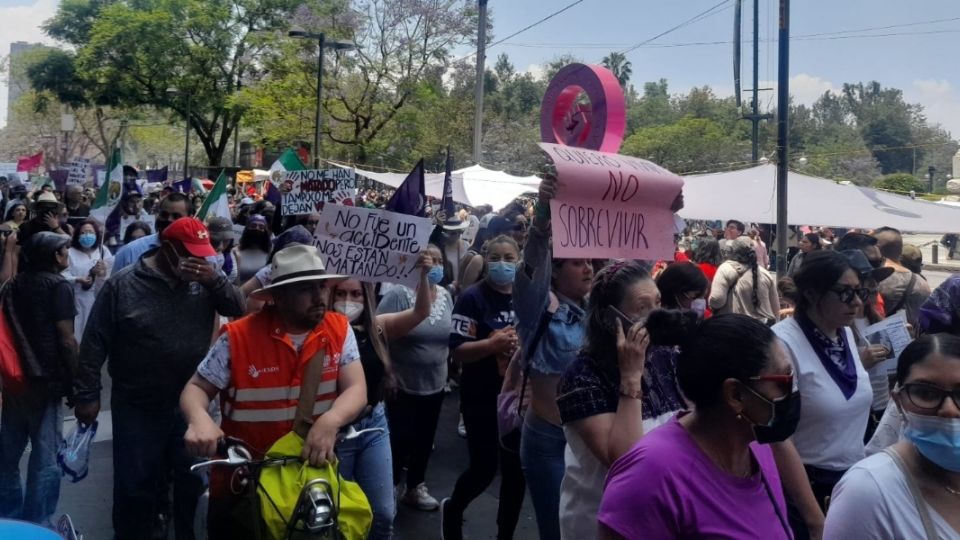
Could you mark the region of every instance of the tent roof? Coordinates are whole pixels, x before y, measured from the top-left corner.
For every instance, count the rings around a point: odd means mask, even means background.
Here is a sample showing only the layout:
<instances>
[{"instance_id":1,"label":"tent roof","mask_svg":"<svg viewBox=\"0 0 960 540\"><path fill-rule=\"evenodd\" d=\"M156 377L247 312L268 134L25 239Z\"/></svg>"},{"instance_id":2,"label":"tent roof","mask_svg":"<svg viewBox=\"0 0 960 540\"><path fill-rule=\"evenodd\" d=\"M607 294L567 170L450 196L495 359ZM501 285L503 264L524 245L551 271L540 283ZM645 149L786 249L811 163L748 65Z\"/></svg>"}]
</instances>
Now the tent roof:
<instances>
[{"instance_id":1,"label":"tent roof","mask_svg":"<svg viewBox=\"0 0 960 540\"><path fill-rule=\"evenodd\" d=\"M504 172L487 169L479 165L474 165L469 167L453 171L453 198L456 202L474 207L489 203L495 210L502 208L519 196L526 193L536 193L541 179L535 176L520 177L511 175ZM403 173L381 173L363 170L349 165L331 162L335 166L343 168L353 168L357 174L396 188L400 186L408 175ZM444 173L426 173L425 178L426 194L438 199L442 198Z\"/></svg>"},{"instance_id":2,"label":"tent roof","mask_svg":"<svg viewBox=\"0 0 960 540\"><path fill-rule=\"evenodd\" d=\"M857 228L872 228L887 226L910 232L940 233L960 230L960 209L944 205L854 185L842 185L830 180L790 171L788 175L788 221L790 225L816 225ZM756 223L776 223L776 166L769 164L742 170L684 177L684 208L679 214L686 219L720 220L733 219Z\"/></svg>"}]
</instances>

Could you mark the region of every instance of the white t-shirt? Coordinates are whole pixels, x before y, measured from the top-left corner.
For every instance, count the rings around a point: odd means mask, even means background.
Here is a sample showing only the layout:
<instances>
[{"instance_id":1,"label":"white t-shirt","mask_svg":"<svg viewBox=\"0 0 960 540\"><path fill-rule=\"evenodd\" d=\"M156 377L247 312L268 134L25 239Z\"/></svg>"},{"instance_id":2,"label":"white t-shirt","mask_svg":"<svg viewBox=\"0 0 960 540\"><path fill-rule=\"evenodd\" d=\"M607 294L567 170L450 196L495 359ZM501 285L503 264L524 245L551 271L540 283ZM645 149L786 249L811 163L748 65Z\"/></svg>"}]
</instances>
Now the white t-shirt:
<instances>
[{"instance_id":1,"label":"white t-shirt","mask_svg":"<svg viewBox=\"0 0 960 540\"><path fill-rule=\"evenodd\" d=\"M790 317L774 326L773 330L786 344L793 361L801 398L801 417L796 431L791 438L804 464L832 471L844 471L865 457L863 440L873 399L873 392L868 375L861 363L852 332L849 328L844 329L846 339L851 348L852 358L857 373L857 387L849 399L845 398L837 384L826 370L795 319Z\"/></svg>"},{"instance_id":2,"label":"white t-shirt","mask_svg":"<svg viewBox=\"0 0 960 540\"><path fill-rule=\"evenodd\" d=\"M597 515L601 501L608 468L594 455L575 429L567 425L563 427L567 443L564 454L565 466L565 473L561 483L560 502L560 522L561 540L575 540L595 538L597 533ZM644 434L670 421L677 411L671 411L657 417L643 420Z\"/></svg>"},{"instance_id":3,"label":"white t-shirt","mask_svg":"<svg viewBox=\"0 0 960 540\"><path fill-rule=\"evenodd\" d=\"M834 489L829 510L826 516L823 540L871 539L876 540L926 539L921 518L914 499L903 475L890 456L881 452L859 462L846 473ZM960 532L955 530L931 507L927 505L938 538L946 540L960 540Z\"/></svg>"}]
</instances>

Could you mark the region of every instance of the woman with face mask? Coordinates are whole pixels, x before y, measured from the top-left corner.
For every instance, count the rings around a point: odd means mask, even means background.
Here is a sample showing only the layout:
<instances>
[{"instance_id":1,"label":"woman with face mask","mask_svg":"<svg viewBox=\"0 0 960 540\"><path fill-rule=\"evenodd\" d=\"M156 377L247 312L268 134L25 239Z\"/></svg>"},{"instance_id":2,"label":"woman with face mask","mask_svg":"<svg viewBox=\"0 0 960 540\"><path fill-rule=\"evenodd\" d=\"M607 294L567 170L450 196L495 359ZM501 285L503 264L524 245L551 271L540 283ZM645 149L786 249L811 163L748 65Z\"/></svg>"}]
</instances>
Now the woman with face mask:
<instances>
[{"instance_id":1,"label":"woman with face mask","mask_svg":"<svg viewBox=\"0 0 960 540\"><path fill-rule=\"evenodd\" d=\"M66 279L74 284L74 295L77 314L75 318L74 330L77 341L81 341L87 319L97 294L112 270L114 256L102 244L102 232L98 220L88 218L75 228L68 254L70 266L61 273Z\"/></svg>"},{"instance_id":2,"label":"woman with face mask","mask_svg":"<svg viewBox=\"0 0 960 540\"><path fill-rule=\"evenodd\" d=\"M817 503L824 509L826 499L844 472L864 457L864 435L873 397L870 379L862 364L853 334L850 328L870 291L862 285L859 274L844 255L829 250L808 253L802 267L794 277L799 296L794 316L774 325L773 330L786 345L794 362L796 380L803 403L799 426L791 439L803 463ZM802 530L798 529L798 537L802 537Z\"/></svg>"},{"instance_id":3,"label":"woman with face mask","mask_svg":"<svg viewBox=\"0 0 960 540\"><path fill-rule=\"evenodd\" d=\"M433 256L423 252L418 263L420 282L414 307L397 313L376 314L376 294L374 285L350 278L336 284L331 295L334 310L345 315L349 319L357 340L362 365L367 385L367 406L363 414L352 424L356 431L373 428L382 428L382 432L365 434L357 438L337 444L336 450L339 461L339 472L346 479L358 482L370 502L374 514L369 539L387 539L391 538L396 506L394 491L390 435L383 399L396 391L396 382L387 341L403 337L430 315L431 297L427 275L432 266Z\"/></svg>"},{"instance_id":4,"label":"woman with face mask","mask_svg":"<svg viewBox=\"0 0 960 540\"><path fill-rule=\"evenodd\" d=\"M899 357L893 401L905 420L902 439L882 452L872 455L851 467L834 489L824 535L824 539L869 538L878 540L913 539L960 539L960 338L946 334L925 335L908 346Z\"/></svg>"},{"instance_id":5,"label":"woman with face mask","mask_svg":"<svg viewBox=\"0 0 960 540\"><path fill-rule=\"evenodd\" d=\"M670 264L657 276L656 285L660 292L662 300L662 307L669 309L681 309L694 311L702 317L709 316L706 306L706 299L709 288L709 283L702 271L696 264L689 262L675 262Z\"/></svg>"},{"instance_id":6,"label":"woman with face mask","mask_svg":"<svg viewBox=\"0 0 960 540\"><path fill-rule=\"evenodd\" d=\"M497 421L497 397L503 385L503 378L511 357L519 345L512 299L513 284L520 255L519 246L512 237L500 235L487 242L482 250L485 268L485 279L466 289L458 298L454 311L450 343L453 359L462 365L460 398L470 459L468 469L459 476L451 496L442 502L443 540L462 539L462 524L464 511L492 482L499 466L501 473L497 527L497 538L512 538L524 497L525 484L518 454L501 449Z\"/></svg>"},{"instance_id":7,"label":"woman with face mask","mask_svg":"<svg viewBox=\"0 0 960 540\"><path fill-rule=\"evenodd\" d=\"M704 537L792 539L780 477L772 448L767 443L785 440L794 430L800 401L793 388L793 369L786 351L770 329L758 321L742 315L729 314L712 317L689 330L682 343L676 375L683 394L695 407L647 434L610 467L598 516L600 538L697 538Z\"/></svg>"},{"instance_id":8,"label":"woman with face mask","mask_svg":"<svg viewBox=\"0 0 960 540\"><path fill-rule=\"evenodd\" d=\"M237 246L233 251L233 258L237 266L239 283L245 283L267 264L271 249L271 239L266 220L262 215L252 215L248 220Z\"/></svg>"},{"instance_id":9,"label":"woman with face mask","mask_svg":"<svg viewBox=\"0 0 960 540\"><path fill-rule=\"evenodd\" d=\"M595 516L599 507L608 467L646 433L669 421L684 405L675 377L678 350L666 329L690 327L701 318L692 312L661 311L661 292L647 271L637 262L619 261L611 264L597 274L589 298L585 347L559 380L557 401L567 444L564 456L565 470L560 493L560 539L594 538L596 532Z\"/></svg>"},{"instance_id":10,"label":"woman with face mask","mask_svg":"<svg viewBox=\"0 0 960 540\"><path fill-rule=\"evenodd\" d=\"M444 387L447 377L447 363L453 306L453 300L448 291L439 285L443 278L443 259L439 248L432 244L424 251L430 258L426 284L430 297L430 311L428 316L404 336L390 342L390 356L396 377L397 387L396 396L386 402L388 416L393 465L393 482L399 495L400 502L424 511L439 509L439 502L430 495L425 484L425 474L432 449L444 395ZM414 307L417 291L398 284L382 298L378 308L378 314L399 313ZM406 487L401 489L401 470L407 468Z\"/></svg>"}]
</instances>

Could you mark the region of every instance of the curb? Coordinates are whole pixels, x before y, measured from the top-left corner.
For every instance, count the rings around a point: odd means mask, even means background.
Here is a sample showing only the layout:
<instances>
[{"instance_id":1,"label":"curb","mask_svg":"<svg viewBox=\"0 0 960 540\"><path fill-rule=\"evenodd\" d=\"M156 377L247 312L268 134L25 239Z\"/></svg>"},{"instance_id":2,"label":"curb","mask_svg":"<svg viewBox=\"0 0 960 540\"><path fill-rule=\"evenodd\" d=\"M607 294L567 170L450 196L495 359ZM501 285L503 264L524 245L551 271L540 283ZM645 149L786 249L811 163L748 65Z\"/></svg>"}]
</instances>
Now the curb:
<instances>
[{"instance_id":1,"label":"curb","mask_svg":"<svg viewBox=\"0 0 960 540\"><path fill-rule=\"evenodd\" d=\"M944 272L955 273L960 272L960 265L931 264L925 263L923 265L923 270L939 271Z\"/></svg>"}]
</instances>

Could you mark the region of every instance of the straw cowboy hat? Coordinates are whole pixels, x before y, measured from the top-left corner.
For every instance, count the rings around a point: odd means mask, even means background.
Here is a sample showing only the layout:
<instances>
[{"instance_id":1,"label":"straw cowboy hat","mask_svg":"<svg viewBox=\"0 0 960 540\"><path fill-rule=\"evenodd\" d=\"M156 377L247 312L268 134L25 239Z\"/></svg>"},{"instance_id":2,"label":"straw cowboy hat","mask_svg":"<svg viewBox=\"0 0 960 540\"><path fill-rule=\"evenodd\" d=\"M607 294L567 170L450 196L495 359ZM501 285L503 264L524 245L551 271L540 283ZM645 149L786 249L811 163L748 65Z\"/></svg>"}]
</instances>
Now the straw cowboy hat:
<instances>
[{"instance_id":1,"label":"straw cowboy hat","mask_svg":"<svg viewBox=\"0 0 960 540\"><path fill-rule=\"evenodd\" d=\"M279 287L297 282L308 281L338 279L345 279L350 276L326 273L324 262L313 245L292 245L274 253L271 265L271 284L254 291L251 295L254 299L263 300L271 298L273 290Z\"/></svg>"}]
</instances>

